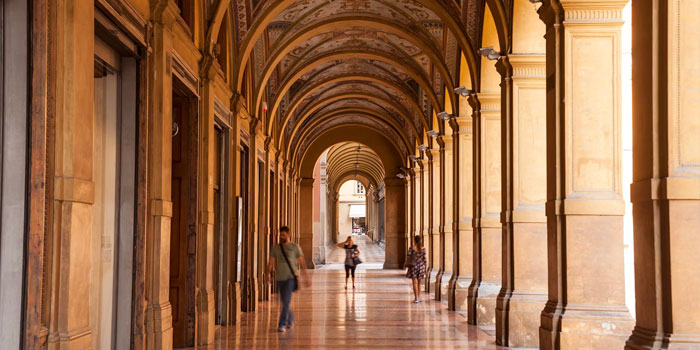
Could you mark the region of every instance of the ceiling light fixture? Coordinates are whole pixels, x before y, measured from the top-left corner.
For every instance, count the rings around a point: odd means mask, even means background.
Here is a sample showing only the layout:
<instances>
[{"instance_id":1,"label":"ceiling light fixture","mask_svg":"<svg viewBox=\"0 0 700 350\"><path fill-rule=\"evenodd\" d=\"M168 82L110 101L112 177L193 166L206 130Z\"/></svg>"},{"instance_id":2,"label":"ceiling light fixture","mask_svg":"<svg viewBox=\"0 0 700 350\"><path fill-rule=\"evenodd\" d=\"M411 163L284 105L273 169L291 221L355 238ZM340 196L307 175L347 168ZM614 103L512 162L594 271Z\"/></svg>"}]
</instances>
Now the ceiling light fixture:
<instances>
[{"instance_id":1,"label":"ceiling light fixture","mask_svg":"<svg viewBox=\"0 0 700 350\"><path fill-rule=\"evenodd\" d=\"M450 114L445 111L438 113L437 116L439 118L446 121L451 120L449 119L453 118L453 115Z\"/></svg>"},{"instance_id":2,"label":"ceiling light fixture","mask_svg":"<svg viewBox=\"0 0 700 350\"><path fill-rule=\"evenodd\" d=\"M470 96L468 95L472 93L472 90L469 89L464 86L462 86L455 88L454 91L457 94L463 97L465 97Z\"/></svg>"},{"instance_id":3,"label":"ceiling light fixture","mask_svg":"<svg viewBox=\"0 0 700 350\"><path fill-rule=\"evenodd\" d=\"M501 55L501 54L495 50L494 50L492 46L488 47L486 47L479 49L479 54L485 57L490 60L495 60L502 56Z\"/></svg>"}]
</instances>

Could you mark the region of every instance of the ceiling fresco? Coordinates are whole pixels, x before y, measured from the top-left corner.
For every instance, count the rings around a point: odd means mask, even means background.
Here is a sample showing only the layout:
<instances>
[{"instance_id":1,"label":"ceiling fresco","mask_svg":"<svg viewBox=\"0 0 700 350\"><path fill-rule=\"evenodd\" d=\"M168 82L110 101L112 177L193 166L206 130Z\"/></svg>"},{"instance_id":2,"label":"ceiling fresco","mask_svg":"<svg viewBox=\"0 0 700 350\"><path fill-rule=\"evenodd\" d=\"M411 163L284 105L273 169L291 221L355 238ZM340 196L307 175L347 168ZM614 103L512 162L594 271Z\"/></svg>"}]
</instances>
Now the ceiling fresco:
<instances>
[{"instance_id":1,"label":"ceiling fresco","mask_svg":"<svg viewBox=\"0 0 700 350\"><path fill-rule=\"evenodd\" d=\"M456 0L272 0L256 2L252 12L239 6L244 0L233 0L237 28L246 27L244 36L238 36L238 42L244 44L244 51L251 56L243 60L251 65L254 94L249 109L252 115L260 115L263 106L267 106L262 124L266 128L265 134L274 139L279 150L300 150L306 148L310 139L335 125L355 123L386 131L404 152L412 149L422 140L425 130L435 128L433 115L446 109L447 103L457 110L454 94L445 96L445 91L458 86L460 54L466 48L477 47L478 31L468 28L465 24L480 25L483 7L478 1Z\"/></svg>"}]
</instances>

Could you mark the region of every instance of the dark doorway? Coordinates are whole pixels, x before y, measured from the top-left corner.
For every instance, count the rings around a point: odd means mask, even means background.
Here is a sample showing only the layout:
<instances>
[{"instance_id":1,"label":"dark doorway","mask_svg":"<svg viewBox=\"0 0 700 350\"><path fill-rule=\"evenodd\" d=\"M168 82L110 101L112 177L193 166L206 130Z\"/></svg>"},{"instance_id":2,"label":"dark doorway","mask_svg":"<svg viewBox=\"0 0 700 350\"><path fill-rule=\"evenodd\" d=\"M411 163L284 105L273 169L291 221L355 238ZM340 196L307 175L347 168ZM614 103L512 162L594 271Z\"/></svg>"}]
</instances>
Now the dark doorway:
<instances>
[{"instance_id":1,"label":"dark doorway","mask_svg":"<svg viewBox=\"0 0 700 350\"><path fill-rule=\"evenodd\" d=\"M172 189L173 215L171 225L170 278L170 291L169 298L172 306L173 322L173 347L194 347L195 333L195 286L197 218L197 151L198 130L196 100L180 82L173 78L173 96L172 107L173 127L172 150Z\"/></svg>"}]
</instances>

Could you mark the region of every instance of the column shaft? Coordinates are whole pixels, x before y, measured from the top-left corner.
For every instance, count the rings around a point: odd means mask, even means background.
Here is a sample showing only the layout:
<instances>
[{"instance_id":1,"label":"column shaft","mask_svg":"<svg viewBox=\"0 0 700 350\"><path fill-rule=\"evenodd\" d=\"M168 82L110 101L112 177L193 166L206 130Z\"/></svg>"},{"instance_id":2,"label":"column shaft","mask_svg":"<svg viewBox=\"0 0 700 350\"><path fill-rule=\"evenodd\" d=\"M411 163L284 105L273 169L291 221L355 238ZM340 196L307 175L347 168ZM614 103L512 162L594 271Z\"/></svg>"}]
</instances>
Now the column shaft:
<instances>
[{"instance_id":1,"label":"column shaft","mask_svg":"<svg viewBox=\"0 0 700 350\"><path fill-rule=\"evenodd\" d=\"M631 197L633 204L636 310L636 325L625 349L700 349L700 304L697 294L700 287L697 271L700 261L697 247L700 243L700 119L700 72L697 64L700 60L700 45L697 34L700 30L700 4L696 1L635 1L632 8L633 32L632 72L633 86L633 183L631 187Z\"/></svg>"},{"instance_id":2,"label":"column shaft","mask_svg":"<svg viewBox=\"0 0 700 350\"><path fill-rule=\"evenodd\" d=\"M545 84L544 75L545 57L541 55L513 55L502 57L497 66L503 77L502 92L502 215L503 230L502 286L497 305L496 339L498 344L517 347L537 347L540 342L537 335L540 321L540 314L547 300L546 237L547 232L544 205L546 198L546 135Z\"/></svg>"},{"instance_id":3,"label":"column shaft","mask_svg":"<svg viewBox=\"0 0 700 350\"><path fill-rule=\"evenodd\" d=\"M624 291L623 226L624 205L621 186L620 100L620 45L621 11L626 1L609 1L603 4L578 1L561 2L554 0L545 2L539 10L540 18L546 23L547 77L547 176L548 181L546 209L548 228L548 301L541 316L540 345L541 349L578 349L583 348L606 349L621 348L632 327L633 321L625 305Z\"/></svg>"},{"instance_id":4,"label":"column shaft","mask_svg":"<svg viewBox=\"0 0 700 350\"><path fill-rule=\"evenodd\" d=\"M480 189L479 194L480 199L478 227L475 233L479 235L479 244L474 248L480 250L479 255L480 282L473 292L475 301L472 305L475 309L475 324L484 325L495 325L495 313L497 297L501 287L501 275L502 231L500 219L501 201L501 188L500 119L500 94L482 93L478 95L480 103L479 138L480 148L478 176Z\"/></svg>"},{"instance_id":5,"label":"column shaft","mask_svg":"<svg viewBox=\"0 0 700 350\"><path fill-rule=\"evenodd\" d=\"M452 122L454 155L453 160L453 183L454 189L452 217L453 245L453 269L449 287L448 308L454 311L467 311L467 301L468 289L472 281L473 267L473 231L471 225L473 188L472 183L472 123L468 117L459 117Z\"/></svg>"},{"instance_id":6,"label":"column shaft","mask_svg":"<svg viewBox=\"0 0 700 350\"><path fill-rule=\"evenodd\" d=\"M385 249L385 258L384 269L398 269L404 266L406 254L408 248L405 244L406 220L405 210L406 196L405 189L406 181L402 179L386 178L385 181L385 238L386 242Z\"/></svg>"}]
</instances>

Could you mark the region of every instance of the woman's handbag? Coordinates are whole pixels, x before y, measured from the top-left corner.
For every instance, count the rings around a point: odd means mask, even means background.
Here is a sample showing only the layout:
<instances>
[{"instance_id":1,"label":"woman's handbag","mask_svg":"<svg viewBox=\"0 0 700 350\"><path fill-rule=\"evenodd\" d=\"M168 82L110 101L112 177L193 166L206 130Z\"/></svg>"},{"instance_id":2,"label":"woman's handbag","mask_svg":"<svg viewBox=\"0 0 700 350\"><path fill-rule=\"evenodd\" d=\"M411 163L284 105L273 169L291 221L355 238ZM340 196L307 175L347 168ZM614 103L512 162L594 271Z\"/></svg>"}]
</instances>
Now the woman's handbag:
<instances>
[{"instance_id":1,"label":"woman's handbag","mask_svg":"<svg viewBox=\"0 0 700 350\"><path fill-rule=\"evenodd\" d=\"M290 262L284 250L284 246L280 244L279 246L287 264L294 277L295 286L294 287L294 291L296 291L299 289L299 285L297 276L293 268L292 267Z\"/></svg>"},{"instance_id":2,"label":"woman's handbag","mask_svg":"<svg viewBox=\"0 0 700 350\"><path fill-rule=\"evenodd\" d=\"M352 258L353 264L355 266L356 266L362 263L361 258L360 260L359 256L356 256Z\"/></svg>"},{"instance_id":3,"label":"woman's handbag","mask_svg":"<svg viewBox=\"0 0 700 350\"><path fill-rule=\"evenodd\" d=\"M412 268L416 265L415 260L414 254L407 254L407 258L405 264L405 268Z\"/></svg>"}]
</instances>

